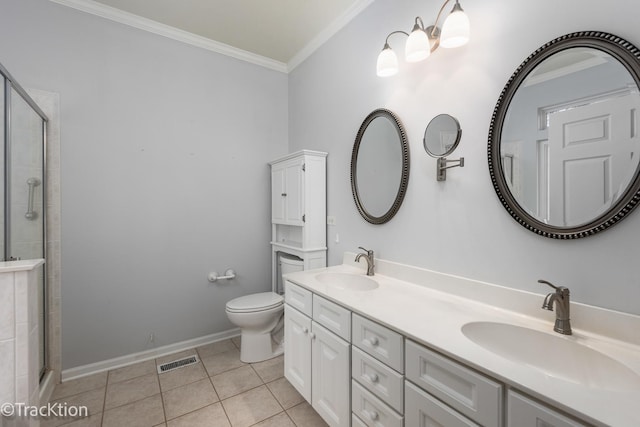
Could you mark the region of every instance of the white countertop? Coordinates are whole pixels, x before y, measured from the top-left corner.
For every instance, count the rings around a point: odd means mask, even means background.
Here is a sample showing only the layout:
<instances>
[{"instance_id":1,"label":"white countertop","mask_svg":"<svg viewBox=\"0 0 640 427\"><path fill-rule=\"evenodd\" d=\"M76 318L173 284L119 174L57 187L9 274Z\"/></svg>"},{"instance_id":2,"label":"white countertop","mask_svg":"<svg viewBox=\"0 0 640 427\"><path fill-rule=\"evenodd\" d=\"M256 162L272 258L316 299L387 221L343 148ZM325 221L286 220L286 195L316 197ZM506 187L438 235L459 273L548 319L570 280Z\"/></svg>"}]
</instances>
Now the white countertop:
<instances>
[{"instance_id":1,"label":"white countertop","mask_svg":"<svg viewBox=\"0 0 640 427\"><path fill-rule=\"evenodd\" d=\"M32 270L44 263L44 259L33 259L29 260L6 261L0 262L0 273L5 273L21 271L27 271Z\"/></svg>"},{"instance_id":2,"label":"white countertop","mask_svg":"<svg viewBox=\"0 0 640 427\"><path fill-rule=\"evenodd\" d=\"M498 322L521 326L555 335L560 338L584 344L622 363L640 376L640 317L573 303L571 304L573 335L565 336L553 332L553 320L556 314L540 309L544 295L538 295L376 259L376 273L373 279L380 284L377 289L365 291L341 290L318 281L315 277L319 272L339 272L364 274L363 267L352 262L354 254L346 253L343 265L289 274L286 279L391 328L411 339L430 347L515 388L549 403L558 408L594 424L614 426L640 426L640 382L637 390L623 391L607 390L552 377L538 369L500 357L469 340L461 331L462 326L470 322L483 321ZM551 358L553 349L548 349Z\"/></svg>"}]
</instances>

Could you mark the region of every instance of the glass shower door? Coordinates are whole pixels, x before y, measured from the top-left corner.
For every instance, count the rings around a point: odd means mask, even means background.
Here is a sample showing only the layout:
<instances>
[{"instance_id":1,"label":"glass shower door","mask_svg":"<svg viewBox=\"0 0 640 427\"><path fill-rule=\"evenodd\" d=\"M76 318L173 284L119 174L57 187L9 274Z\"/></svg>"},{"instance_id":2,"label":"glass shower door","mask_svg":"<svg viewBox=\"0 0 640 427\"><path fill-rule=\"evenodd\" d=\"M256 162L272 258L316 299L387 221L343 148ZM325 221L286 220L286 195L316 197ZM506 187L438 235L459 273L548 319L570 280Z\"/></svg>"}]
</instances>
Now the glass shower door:
<instances>
[{"instance_id":1,"label":"glass shower door","mask_svg":"<svg viewBox=\"0 0 640 427\"><path fill-rule=\"evenodd\" d=\"M5 215L9 216L5 220L5 260L30 259L45 258L45 237L44 210L45 206L43 172L44 174L44 120L22 97L15 89L11 88L9 100L8 129L4 155L8 162L4 162L5 172ZM45 302L45 269L42 265L38 270L39 331L41 344L45 343L45 324L46 317ZM40 345L40 370L45 368L45 345Z\"/></svg>"}]
</instances>

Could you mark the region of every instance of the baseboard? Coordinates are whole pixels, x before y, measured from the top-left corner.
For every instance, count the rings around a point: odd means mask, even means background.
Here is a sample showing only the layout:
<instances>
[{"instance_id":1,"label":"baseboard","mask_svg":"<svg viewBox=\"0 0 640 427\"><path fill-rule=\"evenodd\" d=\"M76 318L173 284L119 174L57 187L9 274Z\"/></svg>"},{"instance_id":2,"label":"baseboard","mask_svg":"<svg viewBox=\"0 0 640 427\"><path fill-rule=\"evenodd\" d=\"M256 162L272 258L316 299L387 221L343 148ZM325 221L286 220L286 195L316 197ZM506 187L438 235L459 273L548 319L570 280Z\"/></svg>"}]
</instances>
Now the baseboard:
<instances>
[{"instance_id":1,"label":"baseboard","mask_svg":"<svg viewBox=\"0 0 640 427\"><path fill-rule=\"evenodd\" d=\"M226 331L197 338L176 343L152 349L94 363L68 369L62 371L61 378L63 382L114 369L130 365L136 363L164 356L170 354L208 344L241 335L240 334L240 328L236 328Z\"/></svg>"}]
</instances>

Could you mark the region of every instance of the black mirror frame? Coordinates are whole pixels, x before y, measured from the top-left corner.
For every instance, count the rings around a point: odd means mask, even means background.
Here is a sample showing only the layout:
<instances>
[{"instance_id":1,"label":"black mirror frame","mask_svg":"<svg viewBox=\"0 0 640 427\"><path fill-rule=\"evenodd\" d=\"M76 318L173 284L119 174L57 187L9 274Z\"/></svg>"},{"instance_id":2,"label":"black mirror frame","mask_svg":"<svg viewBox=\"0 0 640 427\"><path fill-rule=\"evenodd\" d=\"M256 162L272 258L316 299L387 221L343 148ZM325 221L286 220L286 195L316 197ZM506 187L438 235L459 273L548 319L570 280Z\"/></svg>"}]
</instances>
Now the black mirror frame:
<instances>
[{"instance_id":1,"label":"black mirror frame","mask_svg":"<svg viewBox=\"0 0 640 427\"><path fill-rule=\"evenodd\" d=\"M351 159L350 177L352 193L358 211L363 218L368 222L374 224L383 224L391 220L395 215L399 209L403 201L408 184L410 165L410 159L409 148L405 129L399 118L392 111L385 109L376 109L365 118L358 131L353 147ZM386 213L380 216L374 216L367 211L362 202L358 193L357 176L357 158L363 136L368 126L374 119L380 117L385 117L395 124L399 138L402 152L402 169L399 187L394 202Z\"/></svg>"},{"instance_id":2,"label":"black mirror frame","mask_svg":"<svg viewBox=\"0 0 640 427\"><path fill-rule=\"evenodd\" d=\"M600 50L617 59L630 73L636 84L640 89L640 50L628 41L610 33L593 31L571 33L557 38L545 44L528 57L516 70L506 84L498 100L492 116L488 139L488 160L490 176L498 198L509 213L520 225L541 236L557 239L575 239L589 236L613 226L626 217L637 206L640 199L640 165L636 171L633 180L628 186L624 194L608 211L587 223L570 227L551 226L540 221L528 214L515 199L509 190L502 167L500 148L500 142L503 125L510 102L521 84L532 70L543 61L558 52L574 47L588 47Z\"/></svg>"}]
</instances>

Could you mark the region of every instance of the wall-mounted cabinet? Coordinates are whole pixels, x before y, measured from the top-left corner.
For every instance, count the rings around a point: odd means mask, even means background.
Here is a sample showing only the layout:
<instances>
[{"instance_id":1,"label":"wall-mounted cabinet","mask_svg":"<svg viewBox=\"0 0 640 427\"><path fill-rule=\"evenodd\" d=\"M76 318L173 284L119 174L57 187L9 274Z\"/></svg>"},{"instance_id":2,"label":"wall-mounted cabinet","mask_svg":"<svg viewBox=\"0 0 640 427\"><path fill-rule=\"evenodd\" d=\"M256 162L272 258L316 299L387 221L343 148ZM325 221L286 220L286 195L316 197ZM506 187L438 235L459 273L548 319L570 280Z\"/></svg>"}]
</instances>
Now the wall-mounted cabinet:
<instances>
[{"instance_id":1,"label":"wall-mounted cabinet","mask_svg":"<svg viewBox=\"0 0 640 427\"><path fill-rule=\"evenodd\" d=\"M279 273L277 268L278 252L284 252L302 258L304 270L326 266L326 161L327 153L307 150L303 150L270 162L271 171L272 253L272 280L275 285Z\"/></svg>"}]
</instances>

